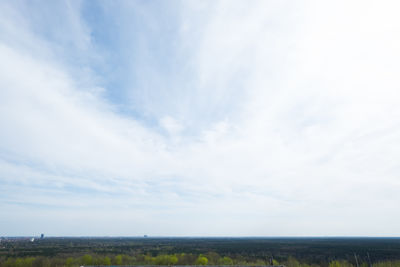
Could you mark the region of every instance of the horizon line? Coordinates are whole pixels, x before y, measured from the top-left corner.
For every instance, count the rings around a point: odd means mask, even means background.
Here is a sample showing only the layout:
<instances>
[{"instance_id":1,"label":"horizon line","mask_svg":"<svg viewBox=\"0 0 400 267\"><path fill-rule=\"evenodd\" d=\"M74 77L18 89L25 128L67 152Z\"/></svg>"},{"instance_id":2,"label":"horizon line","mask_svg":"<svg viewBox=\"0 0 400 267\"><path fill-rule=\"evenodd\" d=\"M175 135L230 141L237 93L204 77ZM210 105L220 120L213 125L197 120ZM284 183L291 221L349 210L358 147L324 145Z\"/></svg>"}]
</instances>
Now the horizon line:
<instances>
[{"instance_id":1,"label":"horizon line","mask_svg":"<svg viewBox=\"0 0 400 267\"><path fill-rule=\"evenodd\" d=\"M400 238L400 236L363 236L359 235L351 236L329 235L323 236L322 235L318 236L311 236L313 235L307 236L199 236L195 235L179 236L155 235L154 236L150 235L124 235L126 236L120 235L44 235L44 239L49 238L140 238L144 239L161 238L177 238L175 239L184 238L238 238L236 239L244 238L256 238L260 239L262 238L266 239L289 238L300 238L298 239L305 238ZM0 238L17 238L40 237L40 235L0 235Z\"/></svg>"}]
</instances>

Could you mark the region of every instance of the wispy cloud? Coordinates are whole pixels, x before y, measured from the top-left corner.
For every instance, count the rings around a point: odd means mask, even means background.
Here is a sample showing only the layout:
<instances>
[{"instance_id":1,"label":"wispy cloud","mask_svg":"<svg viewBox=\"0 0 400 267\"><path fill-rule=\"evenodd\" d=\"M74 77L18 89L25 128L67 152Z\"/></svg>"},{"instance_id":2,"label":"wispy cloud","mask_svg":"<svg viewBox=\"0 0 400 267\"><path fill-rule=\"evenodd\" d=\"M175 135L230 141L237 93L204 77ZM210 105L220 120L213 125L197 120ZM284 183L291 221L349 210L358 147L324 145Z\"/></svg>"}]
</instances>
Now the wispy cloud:
<instances>
[{"instance_id":1,"label":"wispy cloud","mask_svg":"<svg viewBox=\"0 0 400 267\"><path fill-rule=\"evenodd\" d=\"M43 6L21 1L0 3L0 235L27 235L45 231L53 235L140 235L144 233L159 235L395 235L400 218L394 211L398 202L400 141L399 47L400 41L396 2L317 3L220 1L184 2L62 2Z\"/></svg>"}]
</instances>

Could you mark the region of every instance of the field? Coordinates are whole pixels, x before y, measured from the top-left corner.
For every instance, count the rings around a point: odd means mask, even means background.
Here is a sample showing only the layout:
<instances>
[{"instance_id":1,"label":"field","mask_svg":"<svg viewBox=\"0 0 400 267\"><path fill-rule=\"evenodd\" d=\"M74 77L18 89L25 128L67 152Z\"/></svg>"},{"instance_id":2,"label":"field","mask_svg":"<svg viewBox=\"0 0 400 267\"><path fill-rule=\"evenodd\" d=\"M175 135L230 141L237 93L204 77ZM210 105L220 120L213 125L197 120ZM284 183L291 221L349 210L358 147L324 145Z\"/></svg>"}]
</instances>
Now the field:
<instances>
[{"instance_id":1,"label":"field","mask_svg":"<svg viewBox=\"0 0 400 267\"><path fill-rule=\"evenodd\" d=\"M275 264L284 264L288 266L310 266L314 265L327 266L335 261L343 265L368 266L391 261L393 266L394 262L400 259L400 238L149 238L108 238L104 237L90 238L49 237L32 242L27 238L13 238L3 239L0 245L0 263L4 266L33 266L53 266L90 264L109 265L107 264L156 265L190 265L195 264L220 265L269 265L273 259Z\"/></svg>"}]
</instances>

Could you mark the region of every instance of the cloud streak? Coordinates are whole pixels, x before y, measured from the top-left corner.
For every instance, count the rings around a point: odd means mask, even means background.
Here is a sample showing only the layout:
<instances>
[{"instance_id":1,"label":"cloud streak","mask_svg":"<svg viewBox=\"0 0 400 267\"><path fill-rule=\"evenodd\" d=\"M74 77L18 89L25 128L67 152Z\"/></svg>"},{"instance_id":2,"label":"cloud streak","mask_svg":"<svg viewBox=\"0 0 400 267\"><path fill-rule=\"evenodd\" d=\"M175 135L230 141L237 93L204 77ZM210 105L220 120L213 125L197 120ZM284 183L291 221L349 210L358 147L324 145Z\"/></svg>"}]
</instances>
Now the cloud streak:
<instances>
[{"instance_id":1,"label":"cloud streak","mask_svg":"<svg viewBox=\"0 0 400 267\"><path fill-rule=\"evenodd\" d=\"M396 3L388 1L379 5L365 2L343 8L344 2L327 3L259 2L228 1L191 3L177 1L166 6L143 2L78 2L42 7L23 2L1 4L0 37L0 190L0 235L29 235L42 232L54 235L238 235L357 235L386 236L398 235L399 216L395 213L399 187L400 122L399 65L399 20L394 12Z\"/></svg>"}]
</instances>

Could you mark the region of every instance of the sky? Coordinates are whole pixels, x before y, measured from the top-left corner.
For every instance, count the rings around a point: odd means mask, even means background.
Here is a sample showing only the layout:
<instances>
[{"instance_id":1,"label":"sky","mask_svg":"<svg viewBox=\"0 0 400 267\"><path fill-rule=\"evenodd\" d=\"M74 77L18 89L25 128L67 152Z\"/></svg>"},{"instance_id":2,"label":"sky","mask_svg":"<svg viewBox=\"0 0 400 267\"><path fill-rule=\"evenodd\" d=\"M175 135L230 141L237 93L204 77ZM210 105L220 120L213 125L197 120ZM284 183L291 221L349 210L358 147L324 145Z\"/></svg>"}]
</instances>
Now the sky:
<instances>
[{"instance_id":1,"label":"sky","mask_svg":"<svg viewBox=\"0 0 400 267\"><path fill-rule=\"evenodd\" d=\"M396 1L154 1L17 1L0 1L0 236L105 236L281 236L400 236L400 91L400 3Z\"/></svg>"}]
</instances>

